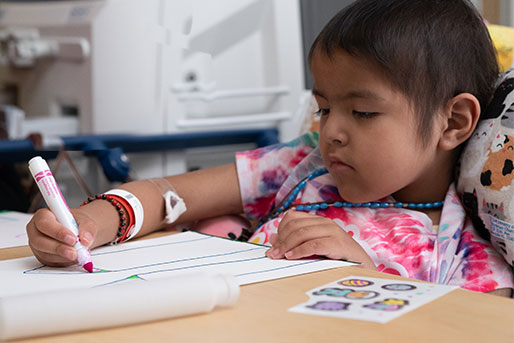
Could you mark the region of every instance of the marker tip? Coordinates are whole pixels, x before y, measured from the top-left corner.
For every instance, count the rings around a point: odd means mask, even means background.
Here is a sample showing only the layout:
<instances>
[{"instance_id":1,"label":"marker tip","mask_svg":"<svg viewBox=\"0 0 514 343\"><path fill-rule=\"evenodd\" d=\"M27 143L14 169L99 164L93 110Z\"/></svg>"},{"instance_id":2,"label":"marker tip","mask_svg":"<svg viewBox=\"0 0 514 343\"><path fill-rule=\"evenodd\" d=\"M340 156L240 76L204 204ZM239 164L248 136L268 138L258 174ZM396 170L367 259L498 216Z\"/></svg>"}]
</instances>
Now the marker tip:
<instances>
[{"instance_id":1,"label":"marker tip","mask_svg":"<svg viewBox=\"0 0 514 343\"><path fill-rule=\"evenodd\" d=\"M90 273L94 272L93 271L93 266L92 262L87 262L87 263L83 265L83 268Z\"/></svg>"}]
</instances>

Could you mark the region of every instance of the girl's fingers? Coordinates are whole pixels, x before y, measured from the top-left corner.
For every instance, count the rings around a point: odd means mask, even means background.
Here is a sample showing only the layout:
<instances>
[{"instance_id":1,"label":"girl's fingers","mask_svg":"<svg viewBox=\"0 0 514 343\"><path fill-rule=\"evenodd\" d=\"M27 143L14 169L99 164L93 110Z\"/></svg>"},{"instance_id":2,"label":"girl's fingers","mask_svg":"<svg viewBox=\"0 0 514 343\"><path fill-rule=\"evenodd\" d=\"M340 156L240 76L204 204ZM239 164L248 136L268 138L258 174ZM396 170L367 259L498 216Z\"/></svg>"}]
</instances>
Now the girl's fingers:
<instances>
[{"instance_id":1,"label":"girl's fingers","mask_svg":"<svg viewBox=\"0 0 514 343\"><path fill-rule=\"evenodd\" d=\"M274 245L277 240L278 236L278 234L274 233L270 235L269 239L269 243L272 245Z\"/></svg>"},{"instance_id":2,"label":"girl's fingers","mask_svg":"<svg viewBox=\"0 0 514 343\"><path fill-rule=\"evenodd\" d=\"M27 226L27 232L29 237L34 236L38 237L38 233L54 239L58 241L71 246L75 244L77 237L70 231L63 226L58 222L53 214L47 209L38 210L31 221Z\"/></svg>"},{"instance_id":3,"label":"girl's fingers","mask_svg":"<svg viewBox=\"0 0 514 343\"><path fill-rule=\"evenodd\" d=\"M277 235L278 233L277 242L281 244L291 238L303 233L303 231L307 231L309 227L313 227L333 222L331 220L323 217L315 216L299 212L300 215L286 215L282 220L279 225Z\"/></svg>"},{"instance_id":4,"label":"girl's fingers","mask_svg":"<svg viewBox=\"0 0 514 343\"><path fill-rule=\"evenodd\" d=\"M75 261L64 258L58 255L45 253L46 252L41 252L34 249L32 249L32 250L39 261L44 264L48 266L57 266L59 267L71 265L75 263Z\"/></svg>"},{"instance_id":5,"label":"girl's fingers","mask_svg":"<svg viewBox=\"0 0 514 343\"><path fill-rule=\"evenodd\" d=\"M299 212L290 211L282 219L279 225L277 234L270 235L270 241L273 247L267 251L266 255L271 258L276 259L284 258L289 259L298 259L308 257L315 255L324 256L331 259L347 259L352 261L361 262L363 267L376 270L375 264L360 245L337 224L330 219Z\"/></svg>"},{"instance_id":6,"label":"girl's fingers","mask_svg":"<svg viewBox=\"0 0 514 343\"><path fill-rule=\"evenodd\" d=\"M294 227L294 222L308 219L317 220L318 220L322 217L315 216L304 212L296 211L288 211L283 217L281 220L279 225L280 231L279 233L284 234L288 234L290 229L290 228Z\"/></svg>"},{"instance_id":7,"label":"girl's fingers","mask_svg":"<svg viewBox=\"0 0 514 343\"><path fill-rule=\"evenodd\" d=\"M363 267L370 269L377 269L374 263L361 246L349 236L343 234L337 237L332 235L321 237L306 241L285 252L283 256L287 259L299 259L316 255L324 256L330 259L341 260L349 260L361 263Z\"/></svg>"},{"instance_id":8,"label":"girl's fingers","mask_svg":"<svg viewBox=\"0 0 514 343\"><path fill-rule=\"evenodd\" d=\"M277 234L278 234L277 240L280 244L290 239L290 238L298 235L298 230L301 229L307 231L305 228L317 226L328 225L333 224L337 225L330 219L323 217L312 215L307 213L294 211L289 211L284 217L281 221L279 225ZM302 234L302 231L299 233Z\"/></svg>"},{"instance_id":9,"label":"girl's fingers","mask_svg":"<svg viewBox=\"0 0 514 343\"><path fill-rule=\"evenodd\" d=\"M52 255L56 255L60 256L65 259L72 261L76 259L76 254L75 250L72 246L64 244L44 235L39 235L39 236L31 240L31 245L32 249L38 252Z\"/></svg>"},{"instance_id":10,"label":"girl's fingers","mask_svg":"<svg viewBox=\"0 0 514 343\"><path fill-rule=\"evenodd\" d=\"M37 211L31 220L27 225L27 232L29 239L29 244L34 254L42 264L57 266L69 265L76 261L77 255L73 246L77 241L78 237L72 232L59 223L52 212L47 209L42 209ZM95 223L85 217L77 213L78 217L77 222L80 223L80 240L82 244L88 247L92 245L96 231Z\"/></svg>"},{"instance_id":11,"label":"girl's fingers","mask_svg":"<svg viewBox=\"0 0 514 343\"><path fill-rule=\"evenodd\" d=\"M288 259L298 259L311 256L316 255L326 256L332 252L334 247L333 240L329 237L324 237L320 238L314 239L306 241L288 251L283 256Z\"/></svg>"},{"instance_id":12,"label":"girl's fingers","mask_svg":"<svg viewBox=\"0 0 514 343\"><path fill-rule=\"evenodd\" d=\"M302 226L296 226L294 231L289 232L289 234L284 236L279 235L274 245L271 253L273 257L278 258L284 257L284 254L295 247L296 247L305 242L323 236L322 230L320 226L315 224L314 225L306 223L303 225L299 223L297 224Z\"/></svg>"},{"instance_id":13,"label":"girl's fingers","mask_svg":"<svg viewBox=\"0 0 514 343\"><path fill-rule=\"evenodd\" d=\"M79 234L79 239L82 245L87 247L89 248L92 244L94 239L92 234L89 231L81 230Z\"/></svg>"},{"instance_id":14,"label":"girl's fingers","mask_svg":"<svg viewBox=\"0 0 514 343\"><path fill-rule=\"evenodd\" d=\"M272 258L283 258L285 254L292 249L308 241L324 237L333 236L336 229L339 234L340 227L328 219L319 217L309 216L310 217L296 218L280 224L277 236L272 244L272 249L266 254Z\"/></svg>"},{"instance_id":15,"label":"girl's fingers","mask_svg":"<svg viewBox=\"0 0 514 343\"><path fill-rule=\"evenodd\" d=\"M79 226L79 239L82 244L87 247L91 247L93 244L96 237L97 229L97 223L89 216L77 209L72 209L71 211L77 222Z\"/></svg>"}]
</instances>

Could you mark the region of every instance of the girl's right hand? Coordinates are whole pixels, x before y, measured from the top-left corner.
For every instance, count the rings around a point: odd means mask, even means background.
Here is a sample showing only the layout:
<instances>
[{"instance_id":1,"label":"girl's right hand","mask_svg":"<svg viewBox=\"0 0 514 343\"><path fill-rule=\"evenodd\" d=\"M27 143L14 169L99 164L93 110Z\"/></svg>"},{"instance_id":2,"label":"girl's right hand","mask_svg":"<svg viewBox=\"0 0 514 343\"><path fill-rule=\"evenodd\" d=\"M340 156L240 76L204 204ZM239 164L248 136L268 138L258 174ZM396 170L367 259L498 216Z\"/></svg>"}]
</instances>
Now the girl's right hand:
<instances>
[{"instance_id":1,"label":"girl's right hand","mask_svg":"<svg viewBox=\"0 0 514 343\"><path fill-rule=\"evenodd\" d=\"M62 267L77 263L77 255L73 246L78 238L74 234L59 223L54 215L50 210L43 208L36 212L26 227L30 247L33 253L38 260L45 265ZM97 225L93 219L79 209L70 209L79 227L80 242L85 246L90 247L93 243L98 230Z\"/></svg>"}]
</instances>

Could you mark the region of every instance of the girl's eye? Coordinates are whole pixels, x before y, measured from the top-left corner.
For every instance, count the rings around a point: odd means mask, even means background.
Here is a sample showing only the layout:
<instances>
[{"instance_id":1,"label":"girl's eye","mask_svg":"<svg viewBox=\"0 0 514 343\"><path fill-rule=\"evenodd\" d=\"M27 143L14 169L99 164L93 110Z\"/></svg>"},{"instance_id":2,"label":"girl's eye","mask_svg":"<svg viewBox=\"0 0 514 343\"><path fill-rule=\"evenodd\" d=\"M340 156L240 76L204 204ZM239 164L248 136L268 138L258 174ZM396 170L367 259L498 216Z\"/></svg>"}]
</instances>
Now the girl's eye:
<instances>
[{"instance_id":1,"label":"girl's eye","mask_svg":"<svg viewBox=\"0 0 514 343\"><path fill-rule=\"evenodd\" d=\"M320 117L328 114L329 113L329 109L319 109L318 111L314 112L314 114L316 117Z\"/></svg>"},{"instance_id":2,"label":"girl's eye","mask_svg":"<svg viewBox=\"0 0 514 343\"><path fill-rule=\"evenodd\" d=\"M371 118L376 116L377 114L378 116L378 112L365 112L355 111L355 110L351 112L355 115L355 116L366 119L367 118Z\"/></svg>"}]
</instances>

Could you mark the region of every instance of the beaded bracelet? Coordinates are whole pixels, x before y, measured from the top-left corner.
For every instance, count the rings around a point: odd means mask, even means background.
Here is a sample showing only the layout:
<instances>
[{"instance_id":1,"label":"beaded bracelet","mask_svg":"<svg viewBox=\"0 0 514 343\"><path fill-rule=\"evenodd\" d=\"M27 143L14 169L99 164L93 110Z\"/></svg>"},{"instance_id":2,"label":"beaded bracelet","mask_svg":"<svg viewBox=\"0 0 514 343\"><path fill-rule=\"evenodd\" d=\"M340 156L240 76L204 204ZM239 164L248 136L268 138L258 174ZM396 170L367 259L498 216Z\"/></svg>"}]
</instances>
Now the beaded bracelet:
<instances>
[{"instance_id":1,"label":"beaded bracelet","mask_svg":"<svg viewBox=\"0 0 514 343\"><path fill-rule=\"evenodd\" d=\"M128 239L130 232L134 226L135 222L135 218L134 211L131 205L127 201L127 200L117 195L108 193L103 193L109 198L113 198L112 203L115 204L115 202L123 206L128 217L127 224L125 228L118 230L116 237L110 244L113 245L120 243ZM121 228L121 221L120 226Z\"/></svg>"},{"instance_id":2,"label":"beaded bracelet","mask_svg":"<svg viewBox=\"0 0 514 343\"><path fill-rule=\"evenodd\" d=\"M144 210L142 204L138 198L133 194L125 190L121 189L112 189L104 193L109 196L113 196L124 204L127 210L130 217L130 223L128 229L120 237L120 241L125 241L130 239L137 235L141 229L143 224L144 218ZM116 240L112 244L118 243Z\"/></svg>"},{"instance_id":3,"label":"beaded bracelet","mask_svg":"<svg viewBox=\"0 0 514 343\"><path fill-rule=\"evenodd\" d=\"M130 227L133 222L133 213L131 216L130 206L127 206L119 197L111 195L107 195L102 193L95 196L90 197L79 206L83 206L95 200L106 200L110 202L116 209L120 218L120 225L117 232L115 240L110 244L114 244L121 243L125 239Z\"/></svg>"}]
</instances>

